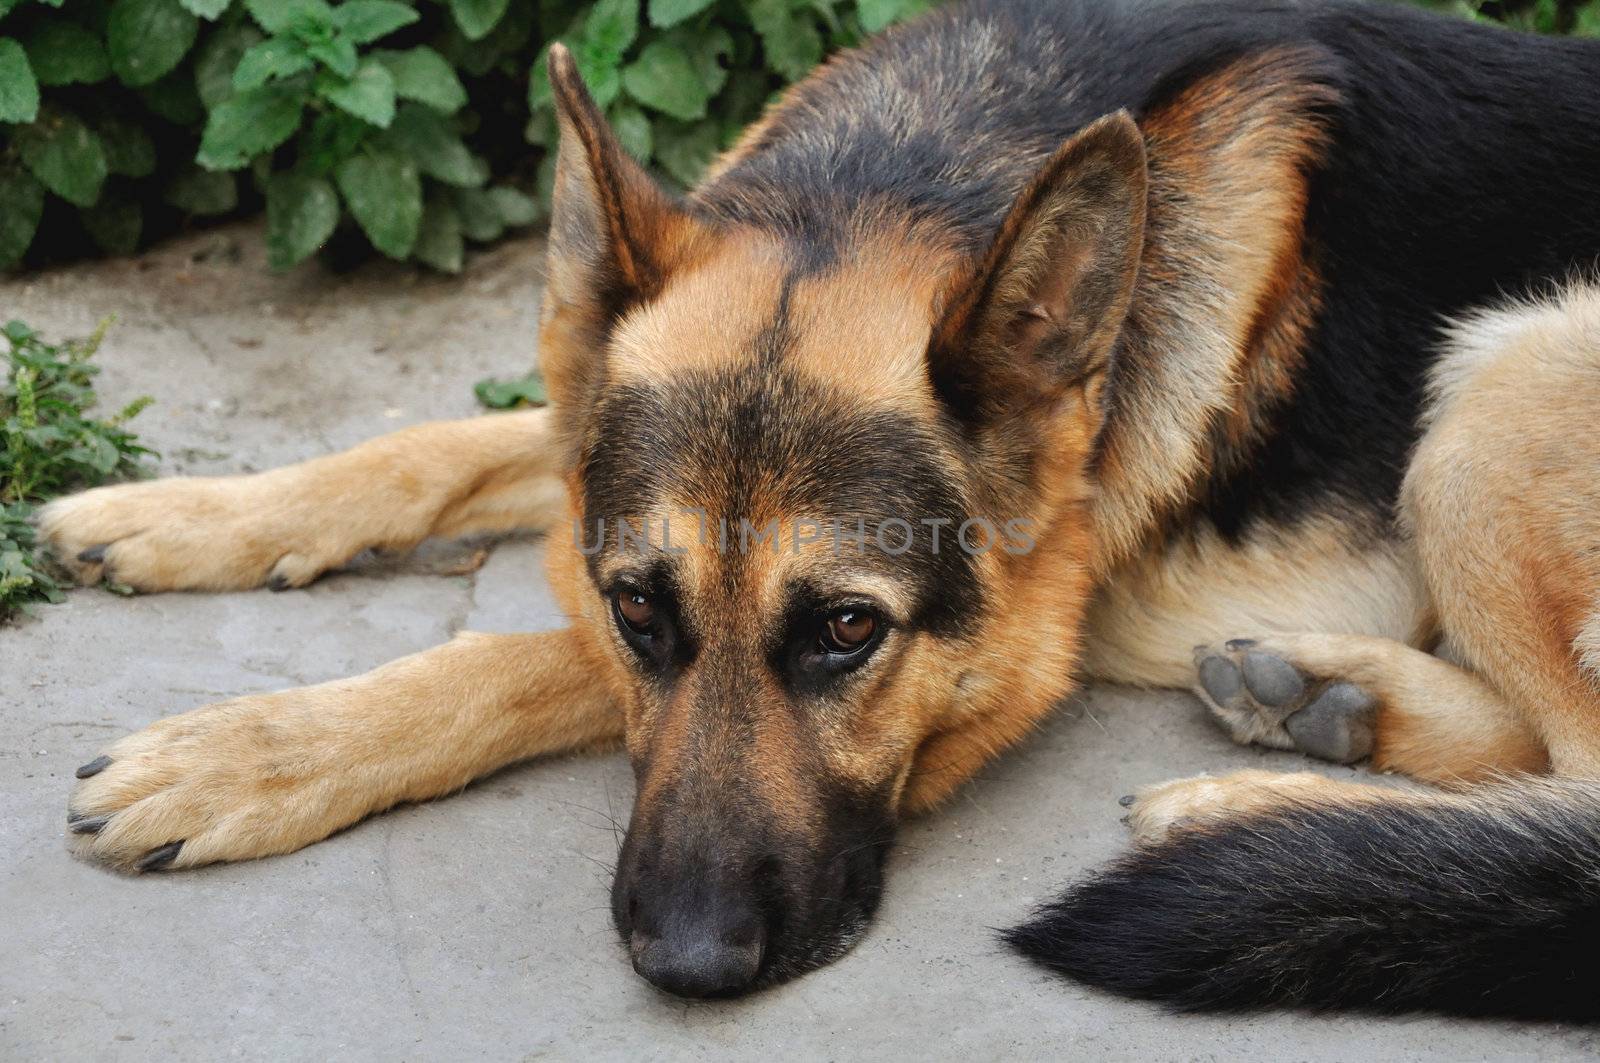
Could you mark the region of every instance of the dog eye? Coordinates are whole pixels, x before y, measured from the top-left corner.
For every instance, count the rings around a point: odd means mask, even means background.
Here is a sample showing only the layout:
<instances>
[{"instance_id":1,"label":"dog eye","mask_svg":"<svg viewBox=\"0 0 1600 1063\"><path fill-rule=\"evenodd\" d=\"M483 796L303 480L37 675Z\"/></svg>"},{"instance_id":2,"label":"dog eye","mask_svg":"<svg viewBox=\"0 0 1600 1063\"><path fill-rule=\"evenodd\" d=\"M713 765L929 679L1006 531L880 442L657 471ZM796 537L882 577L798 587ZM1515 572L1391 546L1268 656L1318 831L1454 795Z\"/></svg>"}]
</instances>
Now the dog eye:
<instances>
[{"instance_id":1,"label":"dog eye","mask_svg":"<svg viewBox=\"0 0 1600 1063\"><path fill-rule=\"evenodd\" d=\"M656 609L648 596L636 592L624 590L617 593L614 597L614 606L620 622L634 634L647 637L655 634Z\"/></svg>"},{"instance_id":2,"label":"dog eye","mask_svg":"<svg viewBox=\"0 0 1600 1063\"><path fill-rule=\"evenodd\" d=\"M859 609L846 609L831 614L824 623L820 638L821 647L825 652L842 655L855 653L868 644L877 632L877 619L872 613Z\"/></svg>"}]
</instances>

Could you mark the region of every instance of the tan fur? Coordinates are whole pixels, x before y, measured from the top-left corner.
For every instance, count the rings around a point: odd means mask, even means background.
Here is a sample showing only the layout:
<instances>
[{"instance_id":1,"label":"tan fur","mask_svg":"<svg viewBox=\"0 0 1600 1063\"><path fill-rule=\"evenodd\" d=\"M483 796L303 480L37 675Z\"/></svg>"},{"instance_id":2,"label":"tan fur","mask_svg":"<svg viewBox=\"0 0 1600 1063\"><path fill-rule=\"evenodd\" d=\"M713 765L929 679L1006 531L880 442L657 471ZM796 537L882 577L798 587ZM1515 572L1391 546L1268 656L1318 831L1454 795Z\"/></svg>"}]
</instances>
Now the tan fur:
<instances>
[{"instance_id":1,"label":"tan fur","mask_svg":"<svg viewBox=\"0 0 1600 1063\"><path fill-rule=\"evenodd\" d=\"M264 585L302 586L368 548L407 550L429 537L550 527L560 512L561 493L549 411L537 410L460 421L423 424L375 439L345 452L249 476L169 479L95 489L51 503L40 515L40 533L82 582L98 582L104 575L145 592L242 589ZM80 552L105 547L103 560L79 560Z\"/></svg>"},{"instance_id":2,"label":"tan fur","mask_svg":"<svg viewBox=\"0 0 1600 1063\"><path fill-rule=\"evenodd\" d=\"M164 719L108 747L109 767L80 783L71 800L75 813L86 816L114 815L99 833L78 839L82 852L126 869L151 850L179 839L184 843L172 867L288 853L396 803L441 797L511 761L616 740L623 722L612 693L596 683L579 642L567 631L538 635L463 635L443 646L395 661L360 677L277 693L240 698Z\"/></svg>"},{"instance_id":3,"label":"tan fur","mask_svg":"<svg viewBox=\"0 0 1600 1063\"><path fill-rule=\"evenodd\" d=\"M1230 66L1193 86L1146 119L1151 186L1145 258L1128 331L1118 379L1122 411L1108 429L1101 479L1105 487L1097 505L1097 568L1102 574L1143 549L1152 535L1191 501L1191 492L1214 459L1211 432L1219 417L1241 447L1258 403L1270 401L1294 372L1298 336L1315 296L1314 274L1299 270L1301 214L1306 195L1304 169L1323 150L1324 134L1313 113L1328 91L1305 81L1294 52L1272 53Z\"/></svg>"},{"instance_id":4,"label":"tan fur","mask_svg":"<svg viewBox=\"0 0 1600 1063\"><path fill-rule=\"evenodd\" d=\"M1204 776L1185 778L1140 789L1128 815L1128 825L1135 843L1148 846L1160 845L1174 830L1199 830L1239 818L1263 814L1298 805L1346 804L1413 799L1408 791L1342 782L1309 772L1279 773L1247 769L1220 777Z\"/></svg>"},{"instance_id":5,"label":"tan fur","mask_svg":"<svg viewBox=\"0 0 1600 1063\"><path fill-rule=\"evenodd\" d=\"M1367 634L1420 646L1433 632L1432 610L1414 555L1407 545L1381 541L1363 544L1330 518L1289 528L1259 528L1242 544L1228 544L1209 528L1158 545L1110 574L1091 607L1083 671L1100 679L1142 685L1176 687L1189 686L1193 676L1192 646L1221 637L1302 630L1313 617L1317 629L1332 634Z\"/></svg>"},{"instance_id":6,"label":"tan fur","mask_svg":"<svg viewBox=\"0 0 1600 1063\"><path fill-rule=\"evenodd\" d=\"M1430 425L1407 475L1403 502L1443 624L1464 663L1484 676L1520 710L1545 741L1556 772L1600 776L1600 676L1585 665L1600 597L1600 489L1594 474L1600 463L1593 418L1600 403L1600 288L1576 284L1555 296L1482 314L1456 325L1436 377Z\"/></svg>"}]
</instances>

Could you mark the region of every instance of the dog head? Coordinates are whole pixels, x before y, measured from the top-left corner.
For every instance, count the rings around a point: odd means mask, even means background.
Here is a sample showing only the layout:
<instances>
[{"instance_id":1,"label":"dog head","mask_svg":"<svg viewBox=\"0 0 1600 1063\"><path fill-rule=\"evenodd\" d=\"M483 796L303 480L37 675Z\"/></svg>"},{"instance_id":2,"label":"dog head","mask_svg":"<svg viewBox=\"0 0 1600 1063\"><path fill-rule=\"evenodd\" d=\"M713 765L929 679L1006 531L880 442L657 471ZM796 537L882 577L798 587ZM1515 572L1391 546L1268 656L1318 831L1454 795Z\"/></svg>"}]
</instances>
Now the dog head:
<instances>
[{"instance_id":1,"label":"dog head","mask_svg":"<svg viewBox=\"0 0 1600 1063\"><path fill-rule=\"evenodd\" d=\"M1142 138L1125 114L1101 120L1063 146L1021 194L991 246L978 255L950 245L935 228L882 216L827 250L669 198L618 148L561 48L550 61L562 132L541 339L542 361L568 453L572 540L552 543L552 576L626 715L626 741L639 791L613 887L613 914L639 972L666 991L693 996L733 993L781 980L839 956L866 925L880 897L883 869L897 816L936 801L1037 720L1069 687L1079 618L1089 592L1088 469L1106 403L1104 380L1137 274L1147 190Z\"/></svg>"}]
</instances>

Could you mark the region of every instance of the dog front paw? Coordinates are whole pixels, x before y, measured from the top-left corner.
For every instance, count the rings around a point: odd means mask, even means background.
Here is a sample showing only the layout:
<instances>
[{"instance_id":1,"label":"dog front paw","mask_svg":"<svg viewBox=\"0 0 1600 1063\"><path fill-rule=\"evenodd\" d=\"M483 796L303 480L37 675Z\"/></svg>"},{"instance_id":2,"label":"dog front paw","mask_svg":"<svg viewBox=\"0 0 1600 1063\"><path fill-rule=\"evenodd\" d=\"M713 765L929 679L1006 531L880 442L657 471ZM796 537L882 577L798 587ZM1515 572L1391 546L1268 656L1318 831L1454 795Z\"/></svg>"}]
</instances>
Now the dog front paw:
<instances>
[{"instance_id":1,"label":"dog front paw","mask_svg":"<svg viewBox=\"0 0 1600 1063\"><path fill-rule=\"evenodd\" d=\"M353 540L325 513L326 506L291 469L261 475L215 478L177 478L102 487L59 499L42 509L39 518L40 537L80 583L116 582L143 592L190 590L242 590L266 585L278 590L301 586L352 558L365 544Z\"/></svg>"},{"instance_id":2,"label":"dog front paw","mask_svg":"<svg viewBox=\"0 0 1600 1063\"><path fill-rule=\"evenodd\" d=\"M77 851L125 871L147 871L249 859L289 852L321 839L388 805L373 773L347 746L328 700L328 686L241 698L168 718L117 742L77 770L79 780L69 802L67 828Z\"/></svg>"}]
</instances>

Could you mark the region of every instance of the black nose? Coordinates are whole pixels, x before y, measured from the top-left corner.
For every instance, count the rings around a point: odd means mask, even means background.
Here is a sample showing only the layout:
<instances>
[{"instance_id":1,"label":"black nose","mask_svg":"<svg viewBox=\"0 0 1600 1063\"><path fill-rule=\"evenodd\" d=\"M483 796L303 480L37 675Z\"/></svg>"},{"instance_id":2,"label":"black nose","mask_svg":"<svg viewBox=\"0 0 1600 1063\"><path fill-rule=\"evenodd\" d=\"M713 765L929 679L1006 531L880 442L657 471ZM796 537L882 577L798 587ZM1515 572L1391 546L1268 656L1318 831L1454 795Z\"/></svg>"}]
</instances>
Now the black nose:
<instances>
[{"instance_id":1,"label":"black nose","mask_svg":"<svg viewBox=\"0 0 1600 1063\"><path fill-rule=\"evenodd\" d=\"M675 995L694 998L734 994L751 987L761 966L765 942L764 926L753 913L713 901L695 909L677 911L661 922L659 933L636 925L629 939L634 970L660 989Z\"/></svg>"}]
</instances>

